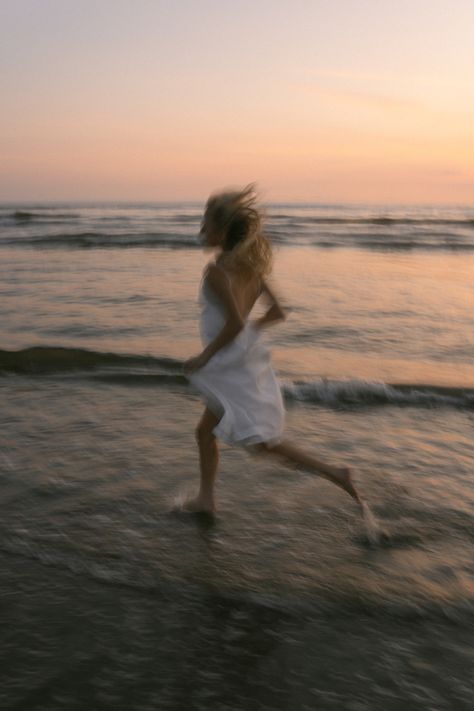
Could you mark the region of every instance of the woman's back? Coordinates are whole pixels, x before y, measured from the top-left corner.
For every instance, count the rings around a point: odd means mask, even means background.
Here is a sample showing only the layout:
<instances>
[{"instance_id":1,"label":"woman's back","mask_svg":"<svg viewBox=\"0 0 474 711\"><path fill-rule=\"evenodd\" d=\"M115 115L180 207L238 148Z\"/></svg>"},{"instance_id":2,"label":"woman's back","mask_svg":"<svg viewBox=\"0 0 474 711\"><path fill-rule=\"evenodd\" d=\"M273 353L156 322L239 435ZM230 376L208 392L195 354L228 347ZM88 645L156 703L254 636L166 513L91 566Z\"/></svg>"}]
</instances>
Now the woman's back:
<instances>
[{"instance_id":1,"label":"woman's back","mask_svg":"<svg viewBox=\"0 0 474 711\"><path fill-rule=\"evenodd\" d=\"M218 295L213 289L207 276L208 270L206 270L203 277L201 289L201 320L200 327L203 343L209 343L217 334L223 326L227 316L225 307ZM224 275L230 287L242 321L246 323L254 305L261 293L262 287L262 280L256 277L244 278L236 272L231 272L217 265Z\"/></svg>"},{"instance_id":2,"label":"woman's back","mask_svg":"<svg viewBox=\"0 0 474 711\"><path fill-rule=\"evenodd\" d=\"M261 279L255 276L248 278L236 273L232 273L226 272L228 276L232 291L240 313L243 320L247 319L262 291L262 283Z\"/></svg>"}]
</instances>

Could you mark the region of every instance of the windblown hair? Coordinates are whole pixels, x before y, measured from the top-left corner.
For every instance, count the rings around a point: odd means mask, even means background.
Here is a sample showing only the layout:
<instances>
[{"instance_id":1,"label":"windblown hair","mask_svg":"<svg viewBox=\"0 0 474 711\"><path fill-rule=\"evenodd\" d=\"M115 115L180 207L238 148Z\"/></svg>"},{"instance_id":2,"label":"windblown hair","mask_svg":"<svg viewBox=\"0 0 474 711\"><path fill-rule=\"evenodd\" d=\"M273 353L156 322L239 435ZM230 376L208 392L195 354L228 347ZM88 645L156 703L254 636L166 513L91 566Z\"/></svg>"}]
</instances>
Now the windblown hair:
<instances>
[{"instance_id":1,"label":"windblown hair","mask_svg":"<svg viewBox=\"0 0 474 711\"><path fill-rule=\"evenodd\" d=\"M262 232L262 214L257 205L257 197L254 183L250 184L240 191L230 190L212 194L206 205L206 214L215 228L225 231L225 238L223 249L224 255L223 260L229 269L241 273L246 279L254 275L261 278L270 273L272 266L272 250L269 242Z\"/></svg>"}]
</instances>

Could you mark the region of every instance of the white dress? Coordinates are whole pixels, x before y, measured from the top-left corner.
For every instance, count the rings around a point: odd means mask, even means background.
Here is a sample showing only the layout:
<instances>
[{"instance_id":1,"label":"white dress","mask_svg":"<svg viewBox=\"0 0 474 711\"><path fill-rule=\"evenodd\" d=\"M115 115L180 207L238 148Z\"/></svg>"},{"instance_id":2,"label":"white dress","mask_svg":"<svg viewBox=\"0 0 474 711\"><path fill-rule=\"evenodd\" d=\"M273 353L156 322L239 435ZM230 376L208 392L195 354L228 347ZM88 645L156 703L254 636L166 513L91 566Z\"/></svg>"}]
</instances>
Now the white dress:
<instances>
[{"instance_id":1,"label":"white dress","mask_svg":"<svg viewBox=\"0 0 474 711\"><path fill-rule=\"evenodd\" d=\"M230 343L216 352L206 365L188 376L191 383L201 394L210 410L221 419L213 431L215 436L229 444L252 445L264 442L274 446L280 441L283 433L285 413L280 387L272 366L270 353L259 331L251 321L247 320L243 329ZM205 346L215 338L225 324L226 317L223 305L203 278L200 291L201 315L200 328L202 341Z\"/></svg>"}]
</instances>

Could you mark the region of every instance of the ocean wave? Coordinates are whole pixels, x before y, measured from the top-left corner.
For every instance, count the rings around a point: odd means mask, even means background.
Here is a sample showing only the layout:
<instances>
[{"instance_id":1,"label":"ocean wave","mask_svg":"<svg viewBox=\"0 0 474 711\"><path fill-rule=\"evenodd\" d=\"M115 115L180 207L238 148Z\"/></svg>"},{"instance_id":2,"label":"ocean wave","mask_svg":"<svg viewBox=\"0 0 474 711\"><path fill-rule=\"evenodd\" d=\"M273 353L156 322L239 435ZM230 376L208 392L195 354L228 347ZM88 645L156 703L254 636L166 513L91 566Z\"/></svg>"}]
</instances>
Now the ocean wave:
<instances>
[{"instance_id":1,"label":"ocean wave","mask_svg":"<svg viewBox=\"0 0 474 711\"><path fill-rule=\"evenodd\" d=\"M83 249L130 249L137 248L200 249L201 245L196 234L186 234L170 232L162 232L115 234L111 232L89 231L77 233L42 234L17 236L9 235L0 238L0 246L8 246L17 248L82 250ZM400 236L347 234L343 235L322 235L316 238L312 235L267 230L266 235L274 245L296 245L335 249L339 248L362 249L373 251L407 251L411 250L434 251L461 251L469 252L474 251L474 241L462 241L459 237L440 235L430 239L430 236L420 235L405 238Z\"/></svg>"},{"instance_id":2,"label":"ocean wave","mask_svg":"<svg viewBox=\"0 0 474 711\"><path fill-rule=\"evenodd\" d=\"M93 374L88 376L88 378L100 382L113 385L135 386L151 387L155 386L184 385L188 385L188 379L184 374L176 373L137 372L136 372L131 371L129 372L112 372Z\"/></svg>"},{"instance_id":3,"label":"ocean wave","mask_svg":"<svg viewBox=\"0 0 474 711\"><path fill-rule=\"evenodd\" d=\"M362 247L376 251L379 250L423 250L436 251L440 250L445 251L474 251L474 243L469 243L457 241L451 238L447 239L443 236L441 240L437 242L413 239L391 239L384 241L377 239L368 239L354 240L353 245Z\"/></svg>"},{"instance_id":4,"label":"ocean wave","mask_svg":"<svg viewBox=\"0 0 474 711\"><path fill-rule=\"evenodd\" d=\"M58 212L53 209L46 209L43 211L36 212L25 210L16 210L8 213L0 214L1 219L13 220L20 223L29 222L35 220L43 222L44 220L48 221L52 219L61 221L74 220L81 218L81 214L77 213L63 212Z\"/></svg>"},{"instance_id":5,"label":"ocean wave","mask_svg":"<svg viewBox=\"0 0 474 711\"><path fill-rule=\"evenodd\" d=\"M459 235L449 234L422 234L410 236L394 236L387 234L378 234L374 235L360 234L350 234L329 236L325 234L315 239L311 239L310 244L315 247L334 248L342 247L351 248L362 248L374 251L404 251L414 250L435 251L474 251L474 242L464 241ZM280 237L279 241L284 243L286 241Z\"/></svg>"},{"instance_id":6,"label":"ocean wave","mask_svg":"<svg viewBox=\"0 0 474 711\"><path fill-rule=\"evenodd\" d=\"M283 387L284 396L289 400L333 406L370 406L391 405L421 407L450 407L466 409L474 409L474 389L470 388L441 386L429 384L390 384L378 381L359 379L335 380L323 378L314 380L286 382Z\"/></svg>"},{"instance_id":7,"label":"ocean wave","mask_svg":"<svg viewBox=\"0 0 474 711\"><path fill-rule=\"evenodd\" d=\"M200 212L194 207L187 209L186 205L170 207L148 206L150 212L144 213L145 206L130 207L128 214L123 206L117 211L111 207L51 206L0 207L0 246L39 249L165 248L170 249L196 249L200 247L198 237ZM296 209L292 215L290 210L267 215L265 233L275 245L300 245L318 248L346 248L376 251L474 251L474 221L471 208L459 213L444 212L436 216L409 213L399 214L385 214L381 211L368 211L362 214L337 210L325 215L317 214L318 206L313 206L310 210Z\"/></svg>"},{"instance_id":8,"label":"ocean wave","mask_svg":"<svg viewBox=\"0 0 474 711\"><path fill-rule=\"evenodd\" d=\"M67 234L62 233L54 234L43 234L18 237L8 236L0 240L2 244L20 247L86 249L101 248L123 248L146 247L196 248L200 246L196 236L161 232L116 234L104 232L90 231L86 232Z\"/></svg>"},{"instance_id":9,"label":"ocean wave","mask_svg":"<svg viewBox=\"0 0 474 711\"><path fill-rule=\"evenodd\" d=\"M175 359L167 357L157 357L142 355L131 355L108 352L93 351L88 349L48 346L36 346L16 351L0 350L0 372L20 374L36 374L60 372L79 370L86 371L107 368L120 368L131 375L130 369L139 367L160 369L176 375L181 369L181 362ZM157 375L157 373L150 373L150 375Z\"/></svg>"},{"instance_id":10,"label":"ocean wave","mask_svg":"<svg viewBox=\"0 0 474 711\"><path fill-rule=\"evenodd\" d=\"M36 346L16 351L0 350L0 375L54 375L80 377L117 385L130 386L142 385L152 387L188 383L180 360L163 356L124 354L55 346ZM357 379L336 379L318 378L310 380L288 380L282 382L282 393L287 401L335 407L405 406L427 408L446 407L473 410L474 406L474 388L443 386L432 384L419 384L387 383L375 380Z\"/></svg>"},{"instance_id":11,"label":"ocean wave","mask_svg":"<svg viewBox=\"0 0 474 711\"><path fill-rule=\"evenodd\" d=\"M352 216L342 217L324 216L280 214L268 214L269 220L294 220L299 222L326 225L377 225L386 226L409 225L421 226L426 225L434 225L445 226L447 225L464 227L474 227L474 218L452 218L442 217L438 218L416 217L392 217L384 216L362 217Z\"/></svg>"},{"instance_id":12,"label":"ocean wave","mask_svg":"<svg viewBox=\"0 0 474 711\"><path fill-rule=\"evenodd\" d=\"M202 218L201 212L195 215L183 214L176 214L170 217L170 221L176 222L195 223L199 224Z\"/></svg>"}]
</instances>

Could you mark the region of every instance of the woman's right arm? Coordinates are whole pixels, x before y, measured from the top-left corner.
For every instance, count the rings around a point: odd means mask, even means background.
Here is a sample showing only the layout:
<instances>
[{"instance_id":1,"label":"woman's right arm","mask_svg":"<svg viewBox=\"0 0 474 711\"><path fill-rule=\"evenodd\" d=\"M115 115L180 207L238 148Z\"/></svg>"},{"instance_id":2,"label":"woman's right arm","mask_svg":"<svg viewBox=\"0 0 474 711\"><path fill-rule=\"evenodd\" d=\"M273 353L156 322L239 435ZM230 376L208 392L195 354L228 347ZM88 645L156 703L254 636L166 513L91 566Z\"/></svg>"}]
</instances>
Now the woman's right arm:
<instances>
[{"instance_id":1,"label":"woman's right arm","mask_svg":"<svg viewBox=\"0 0 474 711\"><path fill-rule=\"evenodd\" d=\"M258 329L285 319L287 315L280 301L273 291L265 281L262 281L262 289L261 293L267 300L270 304L270 307L262 317L256 320L256 325Z\"/></svg>"}]
</instances>

